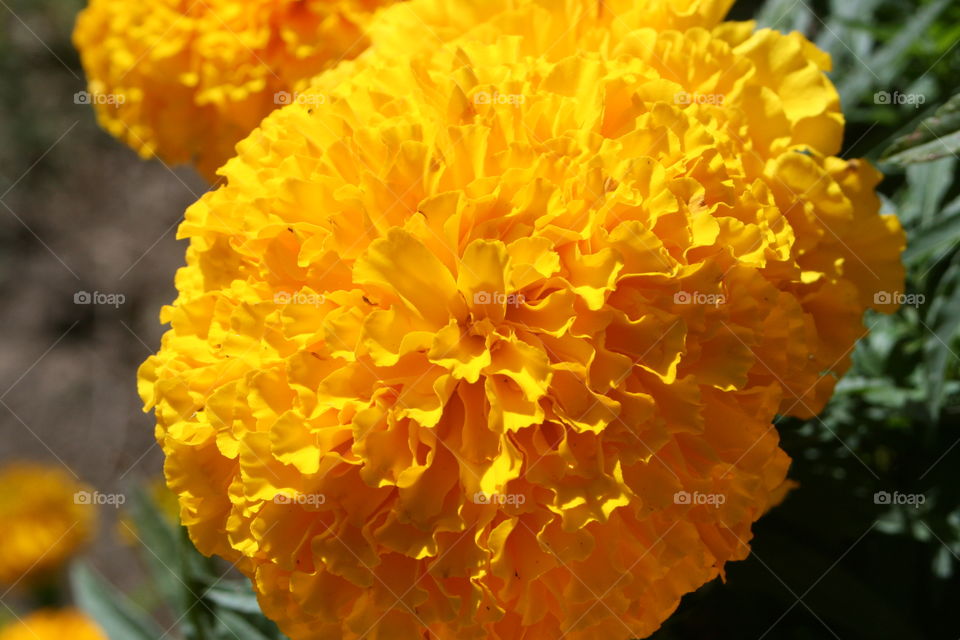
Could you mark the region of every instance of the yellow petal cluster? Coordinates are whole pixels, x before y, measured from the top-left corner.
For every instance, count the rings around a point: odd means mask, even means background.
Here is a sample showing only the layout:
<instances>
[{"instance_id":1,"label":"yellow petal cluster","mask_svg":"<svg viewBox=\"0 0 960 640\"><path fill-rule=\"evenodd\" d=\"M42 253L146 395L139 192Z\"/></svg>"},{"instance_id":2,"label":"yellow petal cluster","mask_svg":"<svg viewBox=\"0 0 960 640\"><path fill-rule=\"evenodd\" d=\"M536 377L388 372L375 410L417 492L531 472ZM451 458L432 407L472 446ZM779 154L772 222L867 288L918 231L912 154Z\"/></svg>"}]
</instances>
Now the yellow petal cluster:
<instances>
[{"instance_id":1,"label":"yellow petal cluster","mask_svg":"<svg viewBox=\"0 0 960 640\"><path fill-rule=\"evenodd\" d=\"M63 566L91 537L95 524L95 512L87 501L75 498L76 494L87 490L60 468L26 463L15 463L0 469L0 530L2 537L0 548L0 584L9 585L45 576Z\"/></svg>"},{"instance_id":2,"label":"yellow petal cluster","mask_svg":"<svg viewBox=\"0 0 960 640\"><path fill-rule=\"evenodd\" d=\"M405 58L384 37L361 61L317 79L313 91L326 99L273 112L223 168L229 183L189 208L178 235L190 239L186 266L177 273L178 299L160 315L170 326L159 352L140 367L140 395L155 412L168 485L179 495L182 520L200 551L229 558L253 580L263 608L293 640L642 638L654 632L686 593L723 573L724 563L747 556L752 524L786 493L789 460L771 423L777 414L808 416L820 410L848 365L865 309L894 310L876 293L902 290L903 233L894 217L878 215L877 172L866 161L838 159L843 125L836 92L824 74L830 60L801 37L722 21L728 1L489 0L414 0L382 14L410 50Z\"/></svg>"},{"instance_id":3,"label":"yellow petal cluster","mask_svg":"<svg viewBox=\"0 0 960 640\"><path fill-rule=\"evenodd\" d=\"M108 640L106 634L91 620L81 612L73 609L61 609L59 610L40 610L0 630L0 640Z\"/></svg>"},{"instance_id":4,"label":"yellow petal cluster","mask_svg":"<svg viewBox=\"0 0 960 640\"><path fill-rule=\"evenodd\" d=\"M90 98L102 126L146 158L157 156L169 163L194 163L203 175L214 182L216 169L234 154L234 145L249 133L269 111L297 98L291 93L296 82L358 55L369 44L363 28L373 11L387 0L114 0L92 0L79 17L73 37L88 79Z\"/></svg>"}]
</instances>

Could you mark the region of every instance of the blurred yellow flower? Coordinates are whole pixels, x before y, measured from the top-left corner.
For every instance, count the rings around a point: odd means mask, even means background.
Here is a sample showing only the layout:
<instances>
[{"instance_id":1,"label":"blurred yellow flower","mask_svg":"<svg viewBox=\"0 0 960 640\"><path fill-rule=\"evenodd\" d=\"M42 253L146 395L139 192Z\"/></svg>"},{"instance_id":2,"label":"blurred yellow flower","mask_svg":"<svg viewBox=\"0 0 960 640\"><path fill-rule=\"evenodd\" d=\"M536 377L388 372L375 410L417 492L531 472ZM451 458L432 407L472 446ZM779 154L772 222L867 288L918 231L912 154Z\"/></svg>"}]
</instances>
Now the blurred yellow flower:
<instances>
[{"instance_id":1,"label":"blurred yellow flower","mask_svg":"<svg viewBox=\"0 0 960 640\"><path fill-rule=\"evenodd\" d=\"M390 0L109 0L92 0L79 17L73 37L89 81L88 91L76 95L77 101L93 104L102 127L147 158L157 155L170 164L192 162L209 181L216 180L215 170L234 153L234 147L269 111L294 100L293 83L359 54L368 44L363 27L373 10Z\"/></svg>"},{"instance_id":2,"label":"blurred yellow flower","mask_svg":"<svg viewBox=\"0 0 960 640\"><path fill-rule=\"evenodd\" d=\"M777 414L808 416L820 410L845 370L866 309L894 310L884 292L902 290L903 234L894 216L879 216L878 173L866 161L837 159L843 125L837 93L824 74L830 60L800 36L755 29L752 23L721 23L728 1L543 0L415 0L384 12L413 52L405 59L385 37L357 63L318 78L312 91L326 98L322 105L296 104L268 116L223 169L229 183L189 208L179 233L190 240L186 265L177 275L178 299L160 315L170 325L159 352L140 367L140 395L155 412L168 485L179 495L182 520L200 551L234 560L254 582L263 608L293 640L374 637L537 640L648 637L676 607L681 596L723 573L725 562L747 557L752 523L785 495L789 462L771 422Z\"/></svg>"},{"instance_id":3,"label":"blurred yellow flower","mask_svg":"<svg viewBox=\"0 0 960 640\"><path fill-rule=\"evenodd\" d=\"M12 624L0 630L0 640L108 640L107 636L96 624L80 611L69 609L59 610L42 610L35 612Z\"/></svg>"},{"instance_id":4,"label":"blurred yellow flower","mask_svg":"<svg viewBox=\"0 0 960 640\"><path fill-rule=\"evenodd\" d=\"M59 467L23 463L14 463L0 470L0 519L3 543L0 547L0 584L12 584L24 579L40 578L61 567L91 538L95 523L95 511L88 501L76 498L77 494L88 490Z\"/></svg>"}]
</instances>

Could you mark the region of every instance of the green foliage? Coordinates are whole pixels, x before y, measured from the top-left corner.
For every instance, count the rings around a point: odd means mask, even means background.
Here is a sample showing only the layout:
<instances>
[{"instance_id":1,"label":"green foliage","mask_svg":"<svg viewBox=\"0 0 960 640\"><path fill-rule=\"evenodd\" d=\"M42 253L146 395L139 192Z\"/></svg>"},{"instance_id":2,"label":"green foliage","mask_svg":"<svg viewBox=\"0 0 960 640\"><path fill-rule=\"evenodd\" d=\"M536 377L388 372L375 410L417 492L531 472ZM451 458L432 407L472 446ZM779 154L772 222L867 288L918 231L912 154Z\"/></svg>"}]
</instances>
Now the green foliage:
<instances>
[{"instance_id":1,"label":"green foliage","mask_svg":"<svg viewBox=\"0 0 960 640\"><path fill-rule=\"evenodd\" d=\"M130 509L133 526L125 525L139 543L138 547L150 573L150 584L159 600L152 608L163 610L172 621L168 630L159 630L155 623L128 598L99 578L83 565L76 566L72 575L73 589L80 606L100 623L112 640L156 640L160 637L187 640L286 640L275 625L262 614L248 580L235 574L233 568L199 554L188 538L185 529L164 515L162 509L150 499L145 491L135 491Z\"/></svg>"},{"instance_id":2,"label":"green foliage","mask_svg":"<svg viewBox=\"0 0 960 640\"><path fill-rule=\"evenodd\" d=\"M922 121L915 131L899 138L881 156L882 161L903 165L927 162L956 155L960 148L960 93L937 110L933 116Z\"/></svg>"},{"instance_id":3,"label":"green foliage","mask_svg":"<svg viewBox=\"0 0 960 640\"><path fill-rule=\"evenodd\" d=\"M80 607L96 620L112 640L155 640L161 637L164 633L148 614L138 607L124 595L112 587L85 564L76 564L71 573L71 586Z\"/></svg>"},{"instance_id":4,"label":"green foliage","mask_svg":"<svg viewBox=\"0 0 960 640\"><path fill-rule=\"evenodd\" d=\"M956 98L960 51L960 4L940 1L847 0L796 3L771 0L754 9L761 23L783 30L800 29L834 56L833 78L841 94L848 125L844 156L879 159L887 178L880 187L885 211L897 214L907 233L905 294L913 301L891 316L870 313L864 320L871 333L856 346L853 366L820 418L804 422L790 418L777 421L783 445L794 461L790 474L801 486L756 525L751 558L728 566L728 583L716 582L684 599L679 612L654 636L657 640L731 638L817 639L838 637L851 640L956 638L960 627L950 612L960 599L960 304L960 184L957 180L960 97ZM874 493L922 494L921 505L877 504ZM878 100L877 92L923 95L923 105Z\"/></svg>"}]
</instances>

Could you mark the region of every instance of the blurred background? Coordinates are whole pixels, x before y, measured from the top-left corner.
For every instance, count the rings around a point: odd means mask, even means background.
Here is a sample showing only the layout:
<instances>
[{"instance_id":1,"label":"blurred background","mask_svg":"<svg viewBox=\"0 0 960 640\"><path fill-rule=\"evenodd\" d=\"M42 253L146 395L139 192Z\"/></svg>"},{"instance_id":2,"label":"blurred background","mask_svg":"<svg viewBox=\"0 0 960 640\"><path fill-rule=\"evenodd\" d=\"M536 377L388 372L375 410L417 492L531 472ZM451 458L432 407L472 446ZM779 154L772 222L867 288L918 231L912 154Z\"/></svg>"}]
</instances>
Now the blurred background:
<instances>
[{"instance_id":1,"label":"blurred background","mask_svg":"<svg viewBox=\"0 0 960 640\"><path fill-rule=\"evenodd\" d=\"M121 493L140 482L161 476L162 456L154 441L152 417L143 413L136 391L136 368L160 343L159 309L176 295L170 275L182 264L185 246L175 240L176 227L185 209L209 187L189 167L169 168L158 162L143 162L131 151L98 128L91 105L75 103L75 94L87 88L70 36L77 12L86 4L83 0L1 0L0 5L0 300L0 426L0 463L23 459L63 465L68 473L104 493ZM92 549L95 566L121 587L132 588L139 578L132 549L119 542L116 508L100 508L100 532Z\"/></svg>"},{"instance_id":2,"label":"blurred background","mask_svg":"<svg viewBox=\"0 0 960 640\"><path fill-rule=\"evenodd\" d=\"M881 165L887 177L881 187L886 209L898 213L909 234L907 304L895 317L866 316L871 333L855 350L855 364L820 420L777 422L784 447L794 460L791 475L801 486L755 527L754 554L746 561L727 565L727 584L718 580L685 598L678 613L654 636L657 640L742 638L875 640L960 639L960 431L960 185L957 154L960 138L960 106L956 101L937 112L960 87L960 3L955 0L740 0L731 15L783 31L800 30L833 56L833 74L848 122L844 156L879 160L899 137L919 130L924 147L891 151ZM0 464L25 458L58 465L104 493L124 493L161 475L162 456L154 443L152 417L142 413L135 389L135 368L160 342L159 308L175 297L171 274L182 263L185 246L174 239L183 211L209 187L191 170L145 161L97 128L91 106L74 101L86 85L69 37L82 0L0 0L0 426ZM95 569L124 591L136 593L146 569L116 522L121 510L102 506L100 533L90 554Z\"/></svg>"}]
</instances>

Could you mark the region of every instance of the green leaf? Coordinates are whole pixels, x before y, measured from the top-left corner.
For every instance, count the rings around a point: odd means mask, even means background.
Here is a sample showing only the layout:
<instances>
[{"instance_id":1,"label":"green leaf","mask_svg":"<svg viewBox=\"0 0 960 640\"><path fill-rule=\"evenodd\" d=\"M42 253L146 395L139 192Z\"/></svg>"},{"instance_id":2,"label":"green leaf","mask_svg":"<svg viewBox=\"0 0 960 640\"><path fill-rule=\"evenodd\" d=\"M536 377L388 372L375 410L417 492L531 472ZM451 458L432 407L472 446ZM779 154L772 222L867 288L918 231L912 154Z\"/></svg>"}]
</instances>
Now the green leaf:
<instances>
[{"instance_id":1,"label":"green leaf","mask_svg":"<svg viewBox=\"0 0 960 640\"><path fill-rule=\"evenodd\" d=\"M904 165L929 162L957 154L960 150L960 130L958 130L928 142L905 150L887 158L883 161L895 164ZM922 123L921 128L927 126Z\"/></svg>"},{"instance_id":2,"label":"green leaf","mask_svg":"<svg viewBox=\"0 0 960 640\"><path fill-rule=\"evenodd\" d=\"M955 244L960 241L960 213L956 213L938 220L931 225L911 234L908 240L908 246L904 254L904 261L909 264L915 263L921 258L938 249Z\"/></svg>"},{"instance_id":3,"label":"green leaf","mask_svg":"<svg viewBox=\"0 0 960 640\"><path fill-rule=\"evenodd\" d=\"M111 640L156 640L164 635L164 631L144 612L138 608L123 594L94 573L86 564L78 563L72 567L70 578L73 593L80 608L90 615L103 629Z\"/></svg>"},{"instance_id":4,"label":"green leaf","mask_svg":"<svg viewBox=\"0 0 960 640\"><path fill-rule=\"evenodd\" d=\"M941 213L942 215L946 216L950 216L956 213L960 213L960 195L948 204L945 205Z\"/></svg>"},{"instance_id":5,"label":"green leaf","mask_svg":"<svg viewBox=\"0 0 960 640\"><path fill-rule=\"evenodd\" d=\"M881 156L881 161L901 165L934 161L949 156L955 156L960 149L960 94L954 96L937 110L933 116L922 121L915 131L896 140Z\"/></svg>"},{"instance_id":6,"label":"green leaf","mask_svg":"<svg viewBox=\"0 0 960 640\"><path fill-rule=\"evenodd\" d=\"M898 216L910 230L911 235L907 244L912 245L917 240L913 236L917 231L941 220L941 203L952 182L956 160L951 156L926 165L911 165L906 168L906 188L901 192L895 211Z\"/></svg>"},{"instance_id":7,"label":"green leaf","mask_svg":"<svg viewBox=\"0 0 960 640\"><path fill-rule=\"evenodd\" d=\"M190 640L201 640L209 637L212 625L199 614L198 609L201 605L199 593L203 584L210 579L210 561L199 554L190 542L185 529L178 524L163 516L163 511L142 487L136 491L131 502L131 511L135 528L130 530L140 542L141 554L150 570L153 586L163 598L184 637Z\"/></svg>"},{"instance_id":8,"label":"green leaf","mask_svg":"<svg viewBox=\"0 0 960 640\"><path fill-rule=\"evenodd\" d=\"M853 64L860 68L856 73L851 72L846 74L842 82L838 83L838 90L844 104L855 104L858 98L873 87L882 87L886 89L901 73L910 61L908 50L926 36L939 15L947 8L952 0L937 0L918 10L908 22L899 30L894 38L867 58L851 53L854 57ZM850 39L852 34L842 34L835 34L838 40L843 38L842 43L846 49L850 46L845 43ZM867 15L859 14L858 19L871 19L872 13ZM835 33L837 29L830 28Z\"/></svg>"},{"instance_id":9,"label":"green leaf","mask_svg":"<svg viewBox=\"0 0 960 640\"><path fill-rule=\"evenodd\" d=\"M276 634L268 634L262 631L238 614L228 610L220 610L215 613L217 624L217 640L276 640L279 636Z\"/></svg>"},{"instance_id":10,"label":"green leaf","mask_svg":"<svg viewBox=\"0 0 960 640\"><path fill-rule=\"evenodd\" d=\"M947 366L951 359L957 357L951 345L960 328L960 254L957 254L942 280L935 294L929 315L930 323L927 328L932 335L928 336L925 349L928 390L928 409L934 418L939 416L943 401Z\"/></svg>"},{"instance_id":11,"label":"green leaf","mask_svg":"<svg viewBox=\"0 0 960 640\"><path fill-rule=\"evenodd\" d=\"M223 582L209 588L205 592L205 598L220 607L242 613L249 613L260 614L260 608L256 596L248 583L229 583Z\"/></svg>"},{"instance_id":12,"label":"green leaf","mask_svg":"<svg viewBox=\"0 0 960 640\"><path fill-rule=\"evenodd\" d=\"M834 61L844 60L844 65L836 64L832 75L839 85L843 73L863 73L862 64L858 61L869 56L875 45L876 34L871 30L871 19L882 0L831 0L829 13L820 19L819 13L816 25L819 32L816 41L818 47L830 54Z\"/></svg>"},{"instance_id":13,"label":"green leaf","mask_svg":"<svg viewBox=\"0 0 960 640\"><path fill-rule=\"evenodd\" d=\"M795 31L808 34L813 21L813 14L806 5L797 5L796 0L768 0L756 16L757 27L774 29L784 33Z\"/></svg>"},{"instance_id":14,"label":"green leaf","mask_svg":"<svg viewBox=\"0 0 960 640\"><path fill-rule=\"evenodd\" d=\"M130 510L135 528L129 530L143 547L142 554L151 570L151 574L155 584L168 601L182 605L188 600L183 596L186 580L182 570L181 544L178 538L178 527L163 517L160 510L141 487L133 492ZM177 611L178 616L183 611Z\"/></svg>"}]
</instances>

